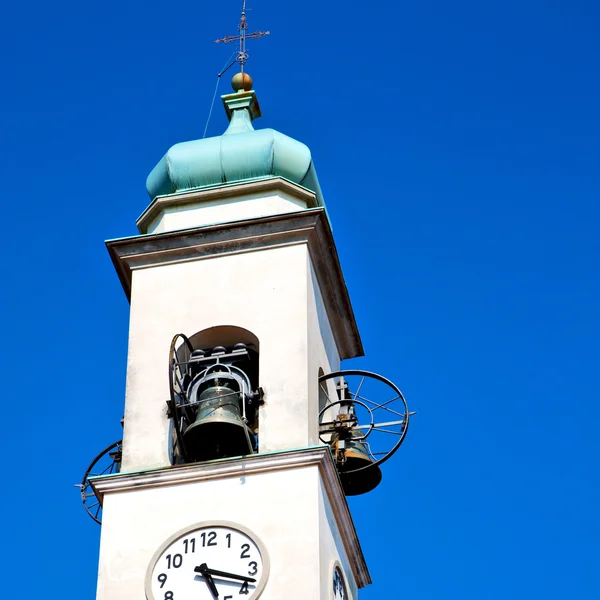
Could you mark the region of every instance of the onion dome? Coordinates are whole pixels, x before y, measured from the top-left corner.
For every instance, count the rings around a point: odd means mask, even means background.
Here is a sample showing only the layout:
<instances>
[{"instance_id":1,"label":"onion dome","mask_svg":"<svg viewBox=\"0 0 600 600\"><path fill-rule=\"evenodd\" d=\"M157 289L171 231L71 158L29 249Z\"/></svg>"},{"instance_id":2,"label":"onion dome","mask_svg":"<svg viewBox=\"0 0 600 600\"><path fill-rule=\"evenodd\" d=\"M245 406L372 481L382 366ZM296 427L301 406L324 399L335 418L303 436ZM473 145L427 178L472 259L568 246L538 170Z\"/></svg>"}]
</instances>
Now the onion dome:
<instances>
[{"instance_id":1,"label":"onion dome","mask_svg":"<svg viewBox=\"0 0 600 600\"><path fill-rule=\"evenodd\" d=\"M231 82L236 93L221 96L230 122L227 130L220 136L175 144L168 151L148 176L146 186L151 200L163 196L271 178L284 178L313 192L320 207L324 204L310 150L306 145L273 129L254 130L253 120L262 116L255 92L251 90L253 80L246 73L238 73Z\"/></svg>"}]
</instances>

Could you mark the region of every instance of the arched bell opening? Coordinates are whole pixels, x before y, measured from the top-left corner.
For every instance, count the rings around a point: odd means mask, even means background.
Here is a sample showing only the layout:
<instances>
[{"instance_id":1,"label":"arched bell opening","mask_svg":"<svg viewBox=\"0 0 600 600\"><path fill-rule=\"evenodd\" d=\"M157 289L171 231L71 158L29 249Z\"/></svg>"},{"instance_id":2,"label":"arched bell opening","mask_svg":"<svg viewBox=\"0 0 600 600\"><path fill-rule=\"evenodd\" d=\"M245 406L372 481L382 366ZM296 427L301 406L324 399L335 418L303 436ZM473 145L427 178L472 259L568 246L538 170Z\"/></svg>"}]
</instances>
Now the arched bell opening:
<instances>
[{"instance_id":1,"label":"arched bell opening","mask_svg":"<svg viewBox=\"0 0 600 600\"><path fill-rule=\"evenodd\" d=\"M173 338L169 359L170 397L168 415L172 422L172 464L196 462L247 455L256 451L258 432L258 409L262 401L262 392L259 386L259 340L251 331L235 326L216 326L196 333L189 337L179 333Z\"/></svg>"}]
</instances>

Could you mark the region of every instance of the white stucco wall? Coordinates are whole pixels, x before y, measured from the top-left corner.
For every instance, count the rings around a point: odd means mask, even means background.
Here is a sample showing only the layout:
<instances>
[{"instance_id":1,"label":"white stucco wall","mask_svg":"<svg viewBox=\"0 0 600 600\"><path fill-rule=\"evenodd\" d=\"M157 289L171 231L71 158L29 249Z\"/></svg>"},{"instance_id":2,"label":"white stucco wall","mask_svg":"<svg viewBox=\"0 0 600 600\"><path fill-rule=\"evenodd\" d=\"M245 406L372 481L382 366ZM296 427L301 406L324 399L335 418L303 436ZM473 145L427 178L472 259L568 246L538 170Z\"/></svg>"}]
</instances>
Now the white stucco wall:
<instances>
[{"instance_id":1,"label":"white stucco wall","mask_svg":"<svg viewBox=\"0 0 600 600\"><path fill-rule=\"evenodd\" d=\"M321 598L329 598L333 572L336 563L340 566L345 575L345 579L349 595L348 600L358 600L358 589L355 581L351 574L350 566L345 552L335 516L321 481L319 488L319 511L320 531L329 533L329 535L319 535L319 562L321 589Z\"/></svg>"},{"instance_id":2,"label":"white stucco wall","mask_svg":"<svg viewBox=\"0 0 600 600\"><path fill-rule=\"evenodd\" d=\"M201 330L218 325L232 325L250 330L260 341L260 385L265 389L265 404L261 409L259 419L259 452L308 447L317 443L318 384L317 379L319 367L327 372L338 367L339 359L305 243L206 259L138 269L133 271L122 471L140 471L169 465L169 423L166 417L166 401L168 397L168 348L175 333L191 335Z\"/></svg>"},{"instance_id":3,"label":"white stucco wall","mask_svg":"<svg viewBox=\"0 0 600 600\"><path fill-rule=\"evenodd\" d=\"M307 311L308 343L310 350L308 357L308 368L307 377L309 382L308 415L308 423L309 427L308 436L310 445L315 445L321 443L318 434L319 408L319 389L318 378L320 369L326 374L340 369L340 359L322 297L310 258L307 254L307 270L308 274L307 287ZM336 391L330 392L330 398L334 395Z\"/></svg>"},{"instance_id":4,"label":"white stucco wall","mask_svg":"<svg viewBox=\"0 0 600 600\"><path fill-rule=\"evenodd\" d=\"M318 466L300 468L171 486L147 488L105 495L104 506L97 600L145 600L144 579L149 562L157 549L171 534L201 521L228 520L247 527L263 541L270 560L270 576L260 600L330 600L330 576L322 573L338 559L347 570L348 563L340 544L335 521L327 513Z\"/></svg>"}]
</instances>

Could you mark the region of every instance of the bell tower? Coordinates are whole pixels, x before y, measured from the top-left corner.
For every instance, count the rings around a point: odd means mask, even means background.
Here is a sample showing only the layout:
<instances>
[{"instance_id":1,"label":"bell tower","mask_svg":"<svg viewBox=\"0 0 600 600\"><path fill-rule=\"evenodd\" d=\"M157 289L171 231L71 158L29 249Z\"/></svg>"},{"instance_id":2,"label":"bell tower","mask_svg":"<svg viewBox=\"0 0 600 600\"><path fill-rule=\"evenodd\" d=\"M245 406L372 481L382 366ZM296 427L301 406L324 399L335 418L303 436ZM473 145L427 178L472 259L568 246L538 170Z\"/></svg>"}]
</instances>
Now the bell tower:
<instances>
[{"instance_id":1,"label":"bell tower","mask_svg":"<svg viewBox=\"0 0 600 600\"><path fill-rule=\"evenodd\" d=\"M131 306L123 440L106 449L90 466L82 484L82 499L92 517L102 523L97 600L207 600L239 598L270 600L357 599L359 590L371 581L344 495L368 492L382 480L379 465L395 452L406 436L410 414L400 390L383 377L363 371L340 371L340 361L364 354L310 150L303 144L272 129L254 130L254 121L262 115L250 76L244 72L245 40L237 56L242 70L232 79L233 92L221 97L230 124L222 136L176 144L161 159L146 180L150 203L137 222L139 236L108 241L106 245ZM238 40L247 34L244 10Z\"/></svg>"}]
</instances>

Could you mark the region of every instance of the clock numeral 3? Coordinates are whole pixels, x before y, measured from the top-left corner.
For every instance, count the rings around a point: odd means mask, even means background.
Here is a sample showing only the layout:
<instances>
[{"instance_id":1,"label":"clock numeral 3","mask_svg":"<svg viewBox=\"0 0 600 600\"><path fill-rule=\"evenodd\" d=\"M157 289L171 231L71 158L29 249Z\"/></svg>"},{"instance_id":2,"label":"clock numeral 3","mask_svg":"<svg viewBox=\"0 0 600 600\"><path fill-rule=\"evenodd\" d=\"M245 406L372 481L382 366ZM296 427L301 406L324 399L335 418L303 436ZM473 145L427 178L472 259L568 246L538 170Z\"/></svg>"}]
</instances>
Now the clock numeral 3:
<instances>
[{"instance_id":1,"label":"clock numeral 3","mask_svg":"<svg viewBox=\"0 0 600 600\"><path fill-rule=\"evenodd\" d=\"M257 562L253 561L251 561L248 566L249 568L248 574L250 575L254 575L256 574L258 570L257 567Z\"/></svg>"}]
</instances>

